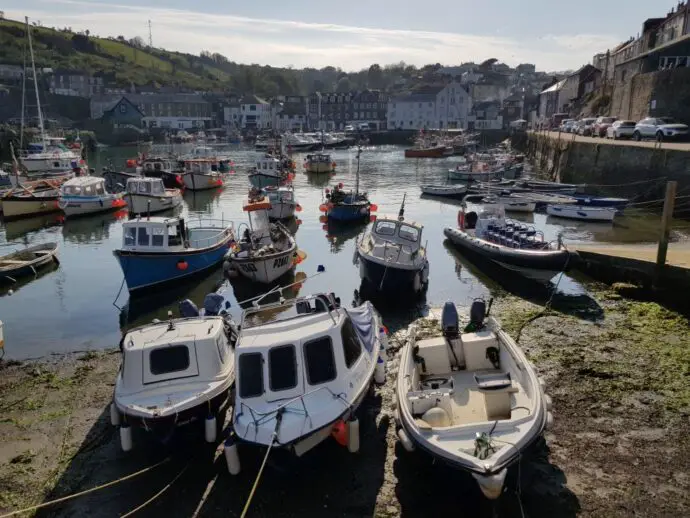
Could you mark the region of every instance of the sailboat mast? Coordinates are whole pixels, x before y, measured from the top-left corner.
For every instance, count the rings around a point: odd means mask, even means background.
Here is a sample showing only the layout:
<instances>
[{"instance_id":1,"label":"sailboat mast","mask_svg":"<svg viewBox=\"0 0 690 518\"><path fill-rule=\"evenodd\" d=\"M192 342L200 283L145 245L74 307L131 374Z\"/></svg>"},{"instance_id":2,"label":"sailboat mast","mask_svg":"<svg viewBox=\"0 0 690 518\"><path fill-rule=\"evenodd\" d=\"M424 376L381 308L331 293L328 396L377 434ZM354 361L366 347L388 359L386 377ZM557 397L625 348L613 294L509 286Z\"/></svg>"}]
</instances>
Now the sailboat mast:
<instances>
[{"instance_id":1,"label":"sailboat mast","mask_svg":"<svg viewBox=\"0 0 690 518\"><path fill-rule=\"evenodd\" d=\"M21 115L20 132L20 150L22 150L24 146L24 142L23 141L24 137L25 115L25 108L26 86L26 58L27 50L26 39L24 43L23 56L22 83ZM27 39L28 37L28 21L27 23Z\"/></svg>"},{"instance_id":2,"label":"sailboat mast","mask_svg":"<svg viewBox=\"0 0 690 518\"><path fill-rule=\"evenodd\" d=\"M39 93L38 88L38 80L36 72L34 56L31 35L29 21L28 17L25 17L29 46L30 55L34 82L34 87L36 98L40 132L43 145L43 151L46 151L46 145L45 132Z\"/></svg>"}]
</instances>

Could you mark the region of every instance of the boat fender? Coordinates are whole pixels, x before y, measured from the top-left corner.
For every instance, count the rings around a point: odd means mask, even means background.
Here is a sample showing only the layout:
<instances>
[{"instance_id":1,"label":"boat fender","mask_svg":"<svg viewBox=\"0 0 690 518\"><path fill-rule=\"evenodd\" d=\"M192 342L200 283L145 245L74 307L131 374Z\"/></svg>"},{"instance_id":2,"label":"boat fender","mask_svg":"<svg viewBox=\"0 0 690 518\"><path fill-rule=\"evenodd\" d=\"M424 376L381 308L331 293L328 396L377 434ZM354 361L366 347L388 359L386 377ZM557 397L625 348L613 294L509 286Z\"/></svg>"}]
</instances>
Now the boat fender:
<instances>
[{"instance_id":1,"label":"boat fender","mask_svg":"<svg viewBox=\"0 0 690 518\"><path fill-rule=\"evenodd\" d=\"M415 448L413 443L403 428L400 428L397 433L400 442L405 450L409 452L413 452Z\"/></svg>"},{"instance_id":2,"label":"boat fender","mask_svg":"<svg viewBox=\"0 0 690 518\"><path fill-rule=\"evenodd\" d=\"M374 379L376 384L380 385L384 384L386 380L385 363L383 359L379 357L375 366Z\"/></svg>"},{"instance_id":3,"label":"boat fender","mask_svg":"<svg viewBox=\"0 0 690 518\"><path fill-rule=\"evenodd\" d=\"M347 445L349 453L358 453L360 445L359 424L359 420L354 416L350 416L352 417L347 421L347 438L348 440Z\"/></svg>"},{"instance_id":4,"label":"boat fender","mask_svg":"<svg viewBox=\"0 0 690 518\"><path fill-rule=\"evenodd\" d=\"M121 447L124 452L130 452L133 446L132 437L132 429L129 424L123 423L120 429L120 441Z\"/></svg>"},{"instance_id":5,"label":"boat fender","mask_svg":"<svg viewBox=\"0 0 690 518\"><path fill-rule=\"evenodd\" d=\"M239 456L237 443L232 435L224 442L224 453L228 470L231 475L238 475L241 470L241 466Z\"/></svg>"},{"instance_id":6,"label":"boat fender","mask_svg":"<svg viewBox=\"0 0 690 518\"><path fill-rule=\"evenodd\" d=\"M462 230L464 230L465 226L465 215L464 208L462 208L458 213L458 218L457 216L458 222L458 227Z\"/></svg>"},{"instance_id":7,"label":"boat fender","mask_svg":"<svg viewBox=\"0 0 690 518\"><path fill-rule=\"evenodd\" d=\"M547 395L543 396L545 397L546 407L548 411L551 411L553 406L553 401L551 397L552 396Z\"/></svg>"},{"instance_id":8,"label":"boat fender","mask_svg":"<svg viewBox=\"0 0 690 518\"><path fill-rule=\"evenodd\" d=\"M547 430L551 429L553 425L554 419L552 412L547 412L546 428Z\"/></svg>"},{"instance_id":9,"label":"boat fender","mask_svg":"<svg viewBox=\"0 0 690 518\"><path fill-rule=\"evenodd\" d=\"M205 439L207 443L215 443L217 436L217 428L216 417L212 415L208 415L205 420Z\"/></svg>"},{"instance_id":10,"label":"boat fender","mask_svg":"<svg viewBox=\"0 0 690 518\"><path fill-rule=\"evenodd\" d=\"M111 401L110 408L110 418L112 426L119 426L121 423L121 418L120 413L115 403Z\"/></svg>"}]
</instances>

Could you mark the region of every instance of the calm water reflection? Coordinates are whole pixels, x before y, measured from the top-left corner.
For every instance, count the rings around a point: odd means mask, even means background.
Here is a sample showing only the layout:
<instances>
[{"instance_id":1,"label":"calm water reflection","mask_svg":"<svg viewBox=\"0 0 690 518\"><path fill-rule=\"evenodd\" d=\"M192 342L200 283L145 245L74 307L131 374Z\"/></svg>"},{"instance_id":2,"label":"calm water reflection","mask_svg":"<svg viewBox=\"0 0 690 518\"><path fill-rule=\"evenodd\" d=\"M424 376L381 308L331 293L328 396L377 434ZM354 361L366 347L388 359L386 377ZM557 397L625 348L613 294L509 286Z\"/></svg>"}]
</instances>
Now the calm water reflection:
<instances>
[{"instance_id":1,"label":"calm water reflection","mask_svg":"<svg viewBox=\"0 0 690 518\"><path fill-rule=\"evenodd\" d=\"M205 294L214 290L223 282L221 270L171 290L153 289L145 297L130 301L125 287L114 304L123 282L122 273L112 253L122 242L121 222L128 214L122 212L63 222L58 214L0 224L0 253L8 253L16 248L47 241L57 241L60 246L60 266L43 272L38 279L13 287L14 294L0 290L0 317L4 323L7 356L18 358L37 357L47 353L110 347L118 343L123 328L165 317L169 309L176 312L177 300L188 297L201 304ZM441 160L405 160L401 148L391 146L364 150L361 159L361 186L378 206L378 213L397 213L403 194L407 193L406 216L425 224L423 239L427 241L431 266L429 287L425 300L427 304L439 305L450 298L464 305L498 287L493 282L444 244L443 226L455 224L458 204L420 196L418 185L422 183L444 183L447 169L455 164L453 158ZM327 272L312 279L300 289L304 292L333 291L347 303L360 286L358 270L352 263L355 242L368 225L337 227L321 222L318 207L323 201L324 188L333 182L324 176L307 176L301 172L302 157L297 156L298 173L294 182L296 195L303 210L291 224L300 248L307 253L307 259L296 268L299 276L313 275L321 263ZM203 216L235 221L236 225L247 220L241 208L248 186L246 174L256 155L256 151L234 148L235 172L223 190L185 194L182 212L187 217ZM649 223L649 236L639 229L645 217L617 222L615 226L580 224L536 214L520 217L542 229L549 240L562 232L566 241L599 240L633 241L655 238ZM332 152L337 165L335 181L354 184L355 150ZM384 317L403 324L416 316L418 301L409 308L387 304L382 300ZM116 165L137 153L135 149L104 150L95 160L98 169L112 159ZM264 291L238 279L227 285L236 300L243 300Z\"/></svg>"}]
</instances>

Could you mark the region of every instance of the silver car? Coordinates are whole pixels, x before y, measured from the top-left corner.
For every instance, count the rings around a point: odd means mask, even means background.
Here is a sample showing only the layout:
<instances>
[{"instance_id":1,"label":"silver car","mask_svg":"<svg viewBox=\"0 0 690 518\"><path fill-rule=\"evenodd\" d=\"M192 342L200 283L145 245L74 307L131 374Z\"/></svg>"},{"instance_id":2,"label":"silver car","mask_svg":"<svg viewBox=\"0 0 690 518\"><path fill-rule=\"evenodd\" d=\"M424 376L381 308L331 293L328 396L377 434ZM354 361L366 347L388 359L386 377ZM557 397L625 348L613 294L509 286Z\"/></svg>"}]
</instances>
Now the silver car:
<instances>
[{"instance_id":1,"label":"silver car","mask_svg":"<svg viewBox=\"0 0 690 518\"><path fill-rule=\"evenodd\" d=\"M687 138L689 134L689 129L687 125L681 123L670 117L650 117L639 121L635 127L633 138L638 141L647 138L654 138L660 142L664 140L683 140Z\"/></svg>"},{"instance_id":2,"label":"silver car","mask_svg":"<svg viewBox=\"0 0 690 518\"><path fill-rule=\"evenodd\" d=\"M609 139L613 139L615 140L625 138L632 138L635 130L636 125L635 121L627 120L620 120L615 122L607 128L606 133L606 137Z\"/></svg>"}]
</instances>

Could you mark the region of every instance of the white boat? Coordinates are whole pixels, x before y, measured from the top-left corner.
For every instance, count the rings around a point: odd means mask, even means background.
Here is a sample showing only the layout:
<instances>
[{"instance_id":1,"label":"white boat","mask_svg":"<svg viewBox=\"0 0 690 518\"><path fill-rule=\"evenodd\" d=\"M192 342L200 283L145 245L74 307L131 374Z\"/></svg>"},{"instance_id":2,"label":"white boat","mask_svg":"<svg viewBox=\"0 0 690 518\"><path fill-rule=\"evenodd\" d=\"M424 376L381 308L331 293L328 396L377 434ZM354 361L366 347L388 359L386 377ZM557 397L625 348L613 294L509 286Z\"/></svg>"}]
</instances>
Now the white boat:
<instances>
[{"instance_id":1,"label":"white boat","mask_svg":"<svg viewBox=\"0 0 690 518\"><path fill-rule=\"evenodd\" d=\"M271 205L269 212L269 218L273 220L279 220L292 218L297 210L302 210L297 202L294 195L294 189L290 186L282 186L278 187L272 186L263 189L264 194L266 195Z\"/></svg>"},{"instance_id":2,"label":"white boat","mask_svg":"<svg viewBox=\"0 0 690 518\"><path fill-rule=\"evenodd\" d=\"M85 176L83 177L77 177L67 181L62 185L58 202L58 207L64 212L67 217L106 212L121 209L127 205L121 194L112 194L107 192L105 186L105 180L99 177Z\"/></svg>"},{"instance_id":3,"label":"white boat","mask_svg":"<svg viewBox=\"0 0 690 518\"><path fill-rule=\"evenodd\" d=\"M129 207L130 214L143 214L154 213L172 209L182 204L182 196L179 189L165 189L163 181L159 178L136 177L127 179L125 199Z\"/></svg>"},{"instance_id":4,"label":"white boat","mask_svg":"<svg viewBox=\"0 0 690 518\"><path fill-rule=\"evenodd\" d=\"M307 173L330 173L335 171L336 165L330 155L325 153L317 153L313 154L310 154L305 157L304 168Z\"/></svg>"},{"instance_id":5,"label":"white boat","mask_svg":"<svg viewBox=\"0 0 690 518\"><path fill-rule=\"evenodd\" d=\"M190 190L196 191L213 189L223 186L223 180L224 176L214 168L215 161L207 159L189 159L184 161L184 173L182 177L185 187Z\"/></svg>"},{"instance_id":6,"label":"white boat","mask_svg":"<svg viewBox=\"0 0 690 518\"><path fill-rule=\"evenodd\" d=\"M270 154L266 154L257 160L256 167L251 170L248 176L251 185L259 189L270 186L274 186L278 185L286 180L287 175L282 166L281 161L277 158Z\"/></svg>"},{"instance_id":7,"label":"white boat","mask_svg":"<svg viewBox=\"0 0 690 518\"><path fill-rule=\"evenodd\" d=\"M128 452L132 447L132 428L142 429L166 442L178 427L199 426L207 442L213 443L219 438L228 408L233 398L232 391L235 379L235 361L234 350L237 334L236 326L226 316L212 316L207 312L205 316L171 319L165 322L155 322L128 331L120 343L122 362L117 378L110 412L112 424L120 427L121 448Z\"/></svg>"},{"instance_id":8,"label":"white boat","mask_svg":"<svg viewBox=\"0 0 690 518\"><path fill-rule=\"evenodd\" d=\"M546 206L546 213L549 215L570 219L600 222L612 222L618 210L614 207L598 207L575 205L560 205L550 204Z\"/></svg>"},{"instance_id":9,"label":"white boat","mask_svg":"<svg viewBox=\"0 0 690 518\"><path fill-rule=\"evenodd\" d=\"M443 197L460 199L464 197L467 191L467 185L434 185L428 184L420 186L422 193L431 196L436 196Z\"/></svg>"},{"instance_id":10,"label":"white boat","mask_svg":"<svg viewBox=\"0 0 690 518\"><path fill-rule=\"evenodd\" d=\"M3 218L8 219L17 218L49 213L60 210L58 204L60 193L59 188L47 182L32 188L27 188L21 187L16 189L12 189L9 193L2 197L2 202Z\"/></svg>"},{"instance_id":11,"label":"white boat","mask_svg":"<svg viewBox=\"0 0 690 518\"><path fill-rule=\"evenodd\" d=\"M474 171L468 166L459 166L455 169L450 169L448 172L448 179L453 180L467 182L487 182L491 180L501 178L500 172L490 171L492 170L482 171Z\"/></svg>"},{"instance_id":12,"label":"white boat","mask_svg":"<svg viewBox=\"0 0 690 518\"><path fill-rule=\"evenodd\" d=\"M503 206L506 212L513 212L534 213L536 206L536 202L528 200L523 198L510 196L498 196L490 195L483 199L486 203L495 204L497 203Z\"/></svg>"},{"instance_id":13,"label":"white boat","mask_svg":"<svg viewBox=\"0 0 690 518\"><path fill-rule=\"evenodd\" d=\"M437 337L417 340L413 329L401 355L396 390L398 406L396 418L400 443L408 450L418 447L439 460L472 474L486 498L495 499L500 496L508 468L521 460L523 451L540 438L551 419L550 399L545 395L534 367L511 337L505 333L493 318L485 320L486 306L484 301L474 301L470 314L470 325L461 333L456 307L451 303L445 303L442 316L442 330Z\"/></svg>"},{"instance_id":14,"label":"white boat","mask_svg":"<svg viewBox=\"0 0 690 518\"><path fill-rule=\"evenodd\" d=\"M243 313L240 335L236 348L237 384L233 423L234 439L254 445L282 447L300 456L333 435L341 434L346 429L344 442L352 453L359 449L359 425L355 413L368 391L376 370L385 376L379 354L386 342L380 315L368 301L356 308L343 308L335 295L318 294L265 305L257 304ZM239 473L238 460L234 472Z\"/></svg>"},{"instance_id":15,"label":"white boat","mask_svg":"<svg viewBox=\"0 0 690 518\"><path fill-rule=\"evenodd\" d=\"M240 239L233 249L228 251L225 257L225 270L237 271L241 275L255 282L264 283L271 283L295 267L297 256L297 245L289 231L280 223L270 223L269 216L271 205L267 197L255 196L251 193L247 202L242 209L248 213L249 225L242 234Z\"/></svg>"}]
</instances>

